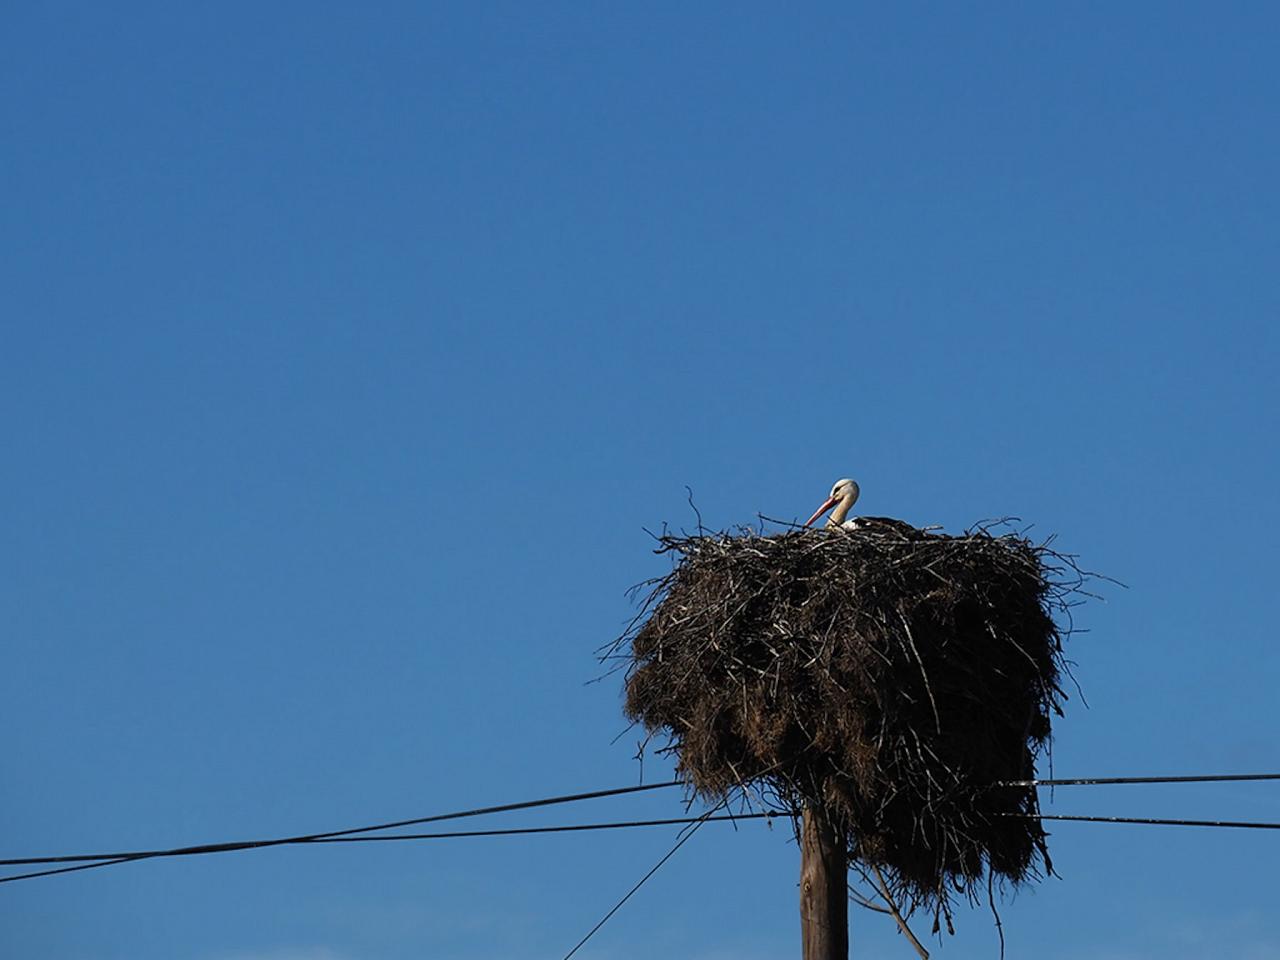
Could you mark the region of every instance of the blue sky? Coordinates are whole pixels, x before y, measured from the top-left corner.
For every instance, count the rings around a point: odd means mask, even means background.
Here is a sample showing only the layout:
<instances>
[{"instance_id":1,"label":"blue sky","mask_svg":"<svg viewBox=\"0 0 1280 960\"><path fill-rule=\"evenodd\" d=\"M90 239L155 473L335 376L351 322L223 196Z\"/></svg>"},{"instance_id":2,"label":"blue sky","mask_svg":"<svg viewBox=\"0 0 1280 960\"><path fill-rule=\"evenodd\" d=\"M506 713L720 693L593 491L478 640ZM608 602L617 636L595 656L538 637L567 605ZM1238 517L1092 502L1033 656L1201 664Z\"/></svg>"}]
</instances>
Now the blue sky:
<instances>
[{"instance_id":1,"label":"blue sky","mask_svg":"<svg viewBox=\"0 0 1280 960\"><path fill-rule=\"evenodd\" d=\"M1056 733L1056 772L1089 775L1280 769L1274 632L1280 199L1276 9L1269 4L872 5L689 5L12 3L1 13L0 314L5 519L0 578L3 855L143 847L308 831L636 781L615 680L597 684L593 651L627 622L626 587L665 568L642 528L691 522L686 484L711 526L809 514L838 475L860 480L863 510L959 530L982 518L1015 514L1128 587L1083 610L1070 650L1091 708L1074 701ZM560 957L671 844L671 830L577 836L291 849L118 867L0 887L0 954L51 960L372 960ZM1054 960L1280 956L1280 921L1270 895L1277 838L1218 831L1060 824L1050 840L1060 875L1003 908L1010 955ZM797 955L796 852L784 828L704 828L592 942L584 957L768 958ZM1274 786L1060 789L1053 811L1280 820ZM678 815L679 796L657 793L506 819L509 824ZM935 955L991 958L998 947L988 913L970 912ZM856 957L912 956L882 916L854 912Z\"/></svg>"}]
</instances>

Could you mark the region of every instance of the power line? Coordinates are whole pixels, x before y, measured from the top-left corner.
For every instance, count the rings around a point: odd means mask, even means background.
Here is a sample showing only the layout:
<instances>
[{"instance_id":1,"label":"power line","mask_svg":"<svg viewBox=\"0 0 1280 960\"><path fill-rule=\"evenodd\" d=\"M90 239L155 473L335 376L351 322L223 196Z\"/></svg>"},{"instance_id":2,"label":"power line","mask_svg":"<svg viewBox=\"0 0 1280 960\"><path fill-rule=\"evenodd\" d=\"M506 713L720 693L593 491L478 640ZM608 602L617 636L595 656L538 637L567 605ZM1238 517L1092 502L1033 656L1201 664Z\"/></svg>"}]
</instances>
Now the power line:
<instances>
[{"instance_id":1,"label":"power line","mask_svg":"<svg viewBox=\"0 0 1280 960\"><path fill-rule=\"evenodd\" d=\"M132 861L144 858L132 857L122 857L122 858L81 864L72 866L0 877L0 883L32 879L113 865Z\"/></svg>"},{"instance_id":2,"label":"power line","mask_svg":"<svg viewBox=\"0 0 1280 960\"><path fill-rule=\"evenodd\" d=\"M707 822L789 818L793 815L789 811L772 810L762 812L662 819L469 831L371 836L322 838L311 843L353 843L382 841L423 840L545 834L687 824L699 824ZM1280 822L1198 820L1055 814L1030 814L1008 813L999 815L1031 819L1136 824L1265 829L1280 829ZM46 862L38 859L19 862ZM0 861L9 864L15 861Z\"/></svg>"},{"instance_id":3,"label":"power line","mask_svg":"<svg viewBox=\"0 0 1280 960\"><path fill-rule=\"evenodd\" d=\"M440 814L326 832L271 839L215 843L166 849L122 853L75 855L56 857L0 860L0 865L14 865L41 862L47 863L97 861L60 869L0 878L1 883L147 859L217 853L320 841L325 839L428 823L546 806L633 793L680 785L680 781L673 780L661 783L578 793Z\"/></svg>"},{"instance_id":4,"label":"power line","mask_svg":"<svg viewBox=\"0 0 1280 960\"><path fill-rule=\"evenodd\" d=\"M676 843L587 933L565 956L562 960L569 960L610 919L680 848L706 822L711 819L710 813L696 819L693 826L682 834Z\"/></svg>"},{"instance_id":5,"label":"power line","mask_svg":"<svg viewBox=\"0 0 1280 960\"><path fill-rule=\"evenodd\" d=\"M669 822L691 822L695 825L680 837L676 844L629 890L565 956L562 960L569 960L676 852L704 823L713 820L725 820L785 816L784 812L770 811L764 813L746 814L739 817L727 816L712 816L711 811L699 818L686 818ZM1044 820L1061 820L1139 824L1243 828L1280 829L1280 823L1216 821L1065 815L1040 815L1026 814L1022 816ZM1197 782L1204 778L1179 778L1171 781L1166 778L1110 778L1099 782ZM1280 779L1280 775L1249 775L1241 777L1229 775L1209 778L1208 782L1220 780L1227 781L1245 779ZM389 838L357 838L362 839L401 839Z\"/></svg>"},{"instance_id":6,"label":"power line","mask_svg":"<svg viewBox=\"0 0 1280 960\"><path fill-rule=\"evenodd\" d=\"M1002 815L1023 818L1045 820L1151 825L1162 825L1280 830L1280 822L1227 821L1099 816L1054 814L1021 814L1011 813Z\"/></svg>"},{"instance_id":7,"label":"power line","mask_svg":"<svg viewBox=\"0 0 1280 960\"><path fill-rule=\"evenodd\" d=\"M627 794L682 785L679 779L660 783L563 795L313 834L268 839L204 844L177 848L76 855L0 859L0 866L70 863L74 865L4 877L0 877L0 883L61 874L139 860L236 851L286 845L363 840L435 839L565 832L707 822L702 818L672 818L661 820L498 830L369 837L355 835L409 826ZM1071 778L998 781L992 787L1048 787L1082 785L1210 783L1264 781L1280 781L1280 773ZM1278 824L1229 821L1172 820L1145 818L1094 817L1044 814L1039 819L1167 825L1214 826L1261 829L1280 829ZM783 813L767 812L737 816L709 817L714 820L787 816Z\"/></svg>"},{"instance_id":8,"label":"power line","mask_svg":"<svg viewBox=\"0 0 1280 960\"><path fill-rule=\"evenodd\" d=\"M297 844L343 843L488 837L543 834L689 824L712 821L731 821L755 819L775 819L791 816L785 811L771 811L703 817L685 817L517 828L366 836L327 836L309 840L300 840ZM86 860L109 860L117 862L130 859L141 859L161 855L156 851L134 851L80 857L68 856L13 858L0 860L0 865L8 866L46 864Z\"/></svg>"},{"instance_id":9,"label":"power line","mask_svg":"<svg viewBox=\"0 0 1280 960\"><path fill-rule=\"evenodd\" d=\"M753 813L616 822L565 825L427 834L413 834L328 838L314 842L323 843L360 842L439 839L542 834L674 825L700 824L705 822L787 818L791 816L787 811L771 811Z\"/></svg>"},{"instance_id":10,"label":"power line","mask_svg":"<svg viewBox=\"0 0 1280 960\"><path fill-rule=\"evenodd\" d=\"M1013 787L1093 785L1143 784L1209 783L1228 782L1271 781L1280 780L1280 773L1257 773L1251 774L1197 775L1165 776L1117 777L1054 779L1039 779L1004 781L998 781L992 784L993 787Z\"/></svg>"},{"instance_id":11,"label":"power line","mask_svg":"<svg viewBox=\"0 0 1280 960\"><path fill-rule=\"evenodd\" d=\"M792 815L786 811L767 811L762 812L634 821L629 821L537 827L378 836L338 836L296 840L296 844L424 840L545 834L673 825L700 825L705 822L784 818ZM1004 813L999 816L1055 821L1280 830L1280 822L1230 821L1081 815ZM44 877L144 859L159 855L152 852L122 853L110 859L4 877L0 877L0 883ZM49 858L19 858L0 861L4 865L54 863L78 858L53 857Z\"/></svg>"}]
</instances>

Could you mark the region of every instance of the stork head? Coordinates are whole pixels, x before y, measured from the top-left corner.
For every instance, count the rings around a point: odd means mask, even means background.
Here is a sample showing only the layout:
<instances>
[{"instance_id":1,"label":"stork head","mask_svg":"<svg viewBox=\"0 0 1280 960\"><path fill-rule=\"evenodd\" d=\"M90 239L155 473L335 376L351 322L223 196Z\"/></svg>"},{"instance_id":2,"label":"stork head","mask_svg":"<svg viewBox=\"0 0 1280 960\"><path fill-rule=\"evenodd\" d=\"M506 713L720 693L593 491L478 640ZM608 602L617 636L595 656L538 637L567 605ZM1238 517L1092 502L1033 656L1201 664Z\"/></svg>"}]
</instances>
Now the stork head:
<instances>
[{"instance_id":1,"label":"stork head","mask_svg":"<svg viewBox=\"0 0 1280 960\"><path fill-rule=\"evenodd\" d=\"M838 505L842 508L841 512L843 517L858 499L860 492L859 485L853 480L846 477L836 481L832 488L828 498L809 519L803 526L809 527L820 517Z\"/></svg>"}]
</instances>

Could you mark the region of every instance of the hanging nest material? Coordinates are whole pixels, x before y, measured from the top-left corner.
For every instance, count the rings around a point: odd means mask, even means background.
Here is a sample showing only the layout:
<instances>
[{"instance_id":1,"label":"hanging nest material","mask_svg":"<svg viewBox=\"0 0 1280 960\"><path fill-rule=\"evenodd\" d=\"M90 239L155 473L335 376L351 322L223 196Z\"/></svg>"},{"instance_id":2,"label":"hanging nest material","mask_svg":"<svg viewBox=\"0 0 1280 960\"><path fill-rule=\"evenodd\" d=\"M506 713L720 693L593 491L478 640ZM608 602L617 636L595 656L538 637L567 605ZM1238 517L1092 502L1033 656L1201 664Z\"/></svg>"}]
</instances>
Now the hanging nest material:
<instances>
[{"instance_id":1,"label":"hanging nest material","mask_svg":"<svg viewBox=\"0 0 1280 960\"><path fill-rule=\"evenodd\" d=\"M982 527L959 537L926 532L890 520L855 531L817 530L766 535L661 536L659 551L676 555L674 571L657 581L634 624L613 649L628 659L625 713L651 733L667 736L681 775L703 799L722 801L738 788L752 788L796 814L809 803L822 804L845 832L851 862L880 869L901 904L949 918L952 893L973 898L997 880L1016 885L1051 869L1034 788L995 785L1034 778L1036 759L1049 745L1052 715L1061 715L1063 662L1058 613L1065 613L1083 578L1071 560L1015 534L994 535Z\"/></svg>"}]
</instances>

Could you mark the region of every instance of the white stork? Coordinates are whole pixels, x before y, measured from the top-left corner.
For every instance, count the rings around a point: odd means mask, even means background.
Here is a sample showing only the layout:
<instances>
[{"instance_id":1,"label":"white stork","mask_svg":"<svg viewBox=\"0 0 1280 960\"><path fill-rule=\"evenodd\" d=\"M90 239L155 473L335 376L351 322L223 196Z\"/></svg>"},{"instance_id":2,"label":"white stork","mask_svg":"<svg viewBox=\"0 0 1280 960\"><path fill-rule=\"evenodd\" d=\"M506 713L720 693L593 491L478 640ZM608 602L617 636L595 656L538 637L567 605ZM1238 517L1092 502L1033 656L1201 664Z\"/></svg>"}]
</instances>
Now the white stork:
<instances>
[{"instance_id":1,"label":"white stork","mask_svg":"<svg viewBox=\"0 0 1280 960\"><path fill-rule=\"evenodd\" d=\"M860 517L846 519L851 509L860 496L859 486L853 479L843 478L835 482L828 498L803 526L807 528L830 509L831 514L826 524L827 529L869 532L884 535L894 535L908 539L918 539L921 532L909 523L897 519L885 517Z\"/></svg>"},{"instance_id":2,"label":"white stork","mask_svg":"<svg viewBox=\"0 0 1280 960\"><path fill-rule=\"evenodd\" d=\"M833 511L825 526L829 528L857 529L859 525L857 520L845 520L851 509L858 499L860 492L858 484L853 479L843 478L835 482L828 498L803 526L808 527L829 510Z\"/></svg>"}]
</instances>

